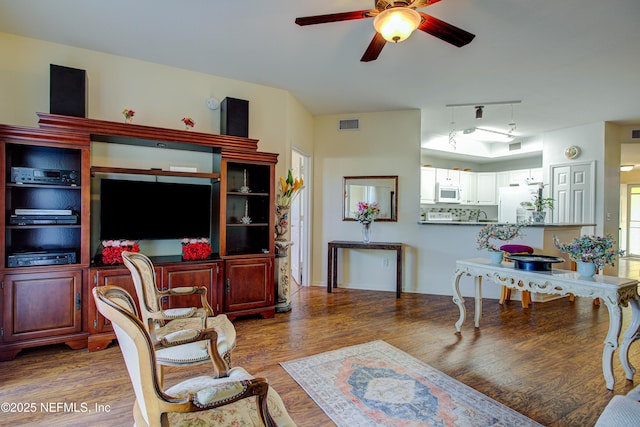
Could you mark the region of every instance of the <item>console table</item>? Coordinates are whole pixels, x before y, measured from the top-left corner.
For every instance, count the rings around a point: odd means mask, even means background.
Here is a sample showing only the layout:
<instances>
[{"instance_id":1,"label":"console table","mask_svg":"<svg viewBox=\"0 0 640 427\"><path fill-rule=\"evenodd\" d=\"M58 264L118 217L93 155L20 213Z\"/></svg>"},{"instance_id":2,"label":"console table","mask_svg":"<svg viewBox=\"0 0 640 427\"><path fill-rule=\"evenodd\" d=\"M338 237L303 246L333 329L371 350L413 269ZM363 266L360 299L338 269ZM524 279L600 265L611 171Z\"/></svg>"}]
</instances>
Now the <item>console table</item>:
<instances>
[{"instance_id":1,"label":"console table","mask_svg":"<svg viewBox=\"0 0 640 427\"><path fill-rule=\"evenodd\" d=\"M613 354L617 348L622 324L622 306L632 305L632 319L624 334L619 356L627 378L632 381L635 370L629 363L628 352L630 344L640 337L640 297L637 290L638 281L619 277L597 275L592 278L580 277L576 272L563 270L539 271L515 270L513 263L491 264L489 259L478 258L457 261L452 283L454 303L458 305L460 312L460 319L454 324L459 334L466 315L463 298L460 293L459 282L463 275L474 277L475 291L475 327L479 327L482 310L482 297L481 293L482 279L486 278L498 285L513 289L550 294L572 294L583 297L601 298L607 307L609 315L609 329L605 339L602 360L602 367L606 385L609 390L613 390L614 381L613 370Z\"/></svg>"},{"instance_id":2,"label":"console table","mask_svg":"<svg viewBox=\"0 0 640 427\"><path fill-rule=\"evenodd\" d=\"M358 249L381 250L396 250L396 297L399 298L402 290L402 243L376 242L372 242L368 243L352 241L330 241L328 244L328 260L327 283L327 292L331 293L333 288L337 288L338 253L338 248L347 249Z\"/></svg>"}]
</instances>

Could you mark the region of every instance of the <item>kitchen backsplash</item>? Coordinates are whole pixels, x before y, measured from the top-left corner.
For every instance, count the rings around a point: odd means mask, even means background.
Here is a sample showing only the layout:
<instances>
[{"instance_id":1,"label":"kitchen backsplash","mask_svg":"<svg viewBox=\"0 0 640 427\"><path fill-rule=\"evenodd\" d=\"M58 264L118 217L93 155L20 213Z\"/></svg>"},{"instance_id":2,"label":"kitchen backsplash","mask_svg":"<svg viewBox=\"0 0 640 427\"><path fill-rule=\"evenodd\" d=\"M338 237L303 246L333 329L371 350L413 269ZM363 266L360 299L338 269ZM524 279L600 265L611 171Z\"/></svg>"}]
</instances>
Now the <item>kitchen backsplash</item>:
<instances>
[{"instance_id":1,"label":"kitchen backsplash","mask_svg":"<svg viewBox=\"0 0 640 427\"><path fill-rule=\"evenodd\" d=\"M478 215L480 215L480 219L497 219L498 214L497 207L490 206L481 208L473 207L468 207L464 208L460 207L451 207L451 205L421 205L421 215L420 220L426 220L428 212L446 212L452 214L452 221L468 221L472 220L474 221L478 219Z\"/></svg>"}]
</instances>

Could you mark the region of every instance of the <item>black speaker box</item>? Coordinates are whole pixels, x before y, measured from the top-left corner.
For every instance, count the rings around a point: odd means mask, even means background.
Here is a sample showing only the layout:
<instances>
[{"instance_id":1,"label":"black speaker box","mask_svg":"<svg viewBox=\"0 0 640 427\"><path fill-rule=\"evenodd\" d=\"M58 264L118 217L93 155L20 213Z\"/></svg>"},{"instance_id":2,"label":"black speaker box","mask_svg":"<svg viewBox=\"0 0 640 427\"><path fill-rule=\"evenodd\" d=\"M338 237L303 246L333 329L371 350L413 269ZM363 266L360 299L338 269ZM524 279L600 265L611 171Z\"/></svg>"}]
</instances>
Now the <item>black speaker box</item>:
<instances>
[{"instance_id":1,"label":"black speaker box","mask_svg":"<svg viewBox=\"0 0 640 427\"><path fill-rule=\"evenodd\" d=\"M86 71L84 70L50 64L50 113L71 116L82 117L86 117L87 95L87 87Z\"/></svg>"},{"instance_id":2,"label":"black speaker box","mask_svg":"<svg viewBox=\"0 0 640 427\"><path fill-rule=\"evenodd\" d=\"M250 101L226 97L221 104L221 134L226 135L245 137L248 137L249 104Z\"/></svg>"}]
</instances>

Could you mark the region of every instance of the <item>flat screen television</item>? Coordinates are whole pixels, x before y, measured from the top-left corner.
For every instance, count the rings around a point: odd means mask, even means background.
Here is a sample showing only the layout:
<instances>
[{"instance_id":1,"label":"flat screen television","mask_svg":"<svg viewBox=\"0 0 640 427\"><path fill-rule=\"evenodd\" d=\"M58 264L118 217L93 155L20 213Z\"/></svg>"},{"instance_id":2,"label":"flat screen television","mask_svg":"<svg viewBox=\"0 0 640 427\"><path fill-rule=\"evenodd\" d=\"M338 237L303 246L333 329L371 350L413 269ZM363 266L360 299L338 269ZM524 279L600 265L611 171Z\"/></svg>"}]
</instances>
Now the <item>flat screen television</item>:
<instances>
[{"instance_id":1,"label":"flat screen television","mask_svg":"<svg viewBox=\"0 0 640 427\"><path fill-rule=\"evenodd\" d=\"M210 237L211 226L212 192L210 185L138 181L107 179L100 179L100 240L114 240L118 239L139 240L172 239Z\"/></svg>"}]
</instances>

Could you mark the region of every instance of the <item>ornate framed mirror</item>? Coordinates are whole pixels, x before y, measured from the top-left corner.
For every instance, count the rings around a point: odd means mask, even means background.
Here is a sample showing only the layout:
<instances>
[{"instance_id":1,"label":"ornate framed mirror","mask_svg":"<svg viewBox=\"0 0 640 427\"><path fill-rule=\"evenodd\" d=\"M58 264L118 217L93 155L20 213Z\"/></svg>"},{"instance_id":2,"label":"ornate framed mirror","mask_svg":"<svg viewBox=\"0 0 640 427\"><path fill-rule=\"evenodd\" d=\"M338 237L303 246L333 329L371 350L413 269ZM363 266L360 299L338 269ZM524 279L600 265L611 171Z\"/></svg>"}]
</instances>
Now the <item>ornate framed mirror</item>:
<instances>
[{"instance_id":1,"label":"ornate framed mirror","mask_svg":"<svg viewBox=\"0 0 640 427\"><path fill-rule=\"evenodd\" d=\"M382 221L397 222L397 200L398 176L345 176L343 179L343 221L355 221L354 214L358 208L358 202L377 203L381 213L375 221Z\"/></svg>"}]
</instances>

